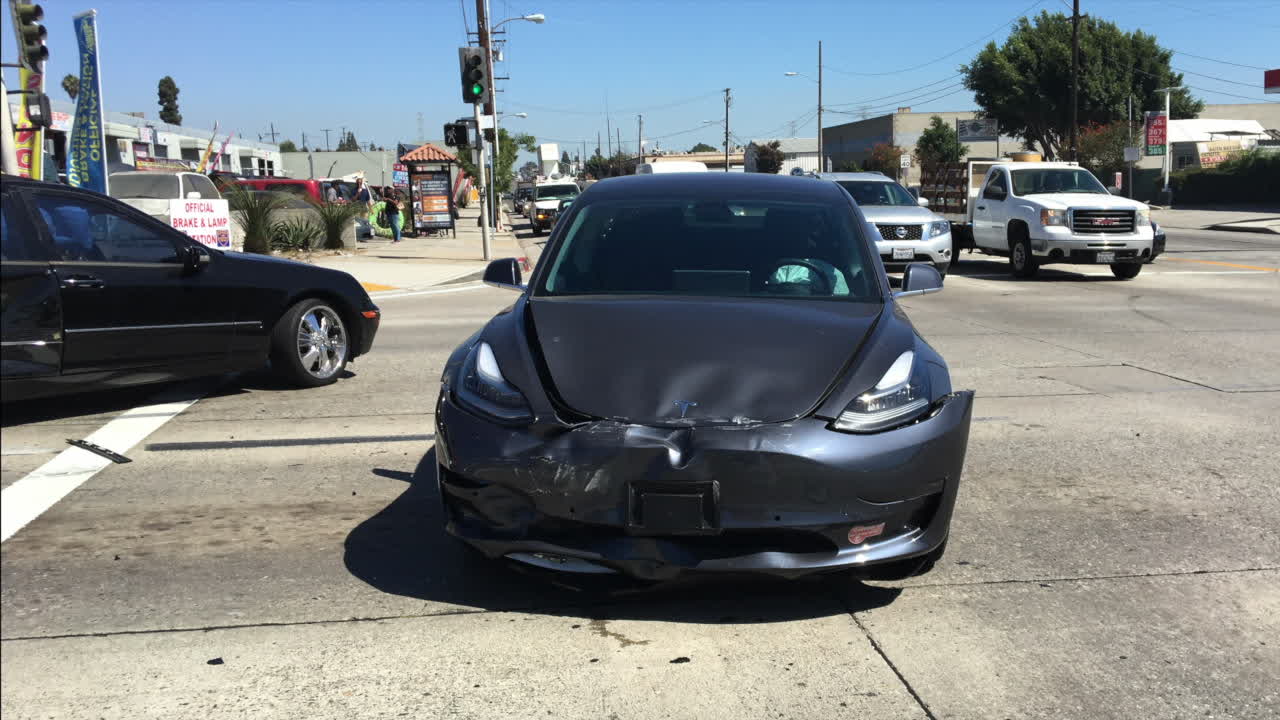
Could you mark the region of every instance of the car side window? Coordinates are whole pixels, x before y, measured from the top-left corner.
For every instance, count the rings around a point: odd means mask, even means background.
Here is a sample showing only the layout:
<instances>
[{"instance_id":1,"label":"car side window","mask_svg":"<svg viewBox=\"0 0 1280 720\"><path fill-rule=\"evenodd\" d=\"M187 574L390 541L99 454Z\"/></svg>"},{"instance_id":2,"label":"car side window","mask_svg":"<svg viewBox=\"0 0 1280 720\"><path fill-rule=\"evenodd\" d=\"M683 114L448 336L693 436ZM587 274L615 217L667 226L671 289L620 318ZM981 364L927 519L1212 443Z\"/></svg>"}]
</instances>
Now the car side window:
<instances>
[{"instance_id":1,"label":"car side window","mask_svg":"<svg viewBox=\"0 0 1280 720\"><path fill-rule=\"evenodd\" d=\"M1007 186L1004 173L1000 171L996 171L991 177L982 196L986 199L1004 199L1007 195Z\"/></svg>"},{"instance_id":2,"label":"car side window","mask_svg":"<svg viewBox=\"0 0 1280 720\"><path fill-rule=\"evenodd\" d=\"M10 210L14 201L8 193L0 194L0 259L7 261L36 260L46 259L37 238L33 235L27 223L23 222L17 210Z\"/></svg>"},{"instance_id":3,"label":"car side window","mask_svg":"<svg viewBox=\"0 0 1280 720\"><path fill-rule=\"evenodd\" d=\"M55 260L133 263L178 263L177 246L161 231L143 224L103 204L71 195L38 193L34 196L37 208L54 241L55 249Z\"/></svg>"}]
</instances>

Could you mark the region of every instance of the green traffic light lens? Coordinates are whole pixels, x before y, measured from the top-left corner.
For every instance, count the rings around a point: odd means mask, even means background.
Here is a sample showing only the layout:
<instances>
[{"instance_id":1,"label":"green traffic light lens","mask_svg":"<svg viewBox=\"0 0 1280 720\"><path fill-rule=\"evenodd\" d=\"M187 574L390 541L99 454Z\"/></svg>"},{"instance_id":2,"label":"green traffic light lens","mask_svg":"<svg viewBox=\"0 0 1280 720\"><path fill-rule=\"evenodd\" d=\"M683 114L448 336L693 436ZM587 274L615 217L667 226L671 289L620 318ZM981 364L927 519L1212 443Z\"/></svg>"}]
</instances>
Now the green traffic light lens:
<instances>
[{"instance_id":1,"label":"green traffic light lens","mask_svg":"<svg viewBox=\"0 0 1280 720\"><path fill-rule=\"evenodd\" d=\"M480 84L473 84L471 87L471 93L475 96L479 96L483 94L484 90L484 86Z\"/></svg>"}]
</instances>

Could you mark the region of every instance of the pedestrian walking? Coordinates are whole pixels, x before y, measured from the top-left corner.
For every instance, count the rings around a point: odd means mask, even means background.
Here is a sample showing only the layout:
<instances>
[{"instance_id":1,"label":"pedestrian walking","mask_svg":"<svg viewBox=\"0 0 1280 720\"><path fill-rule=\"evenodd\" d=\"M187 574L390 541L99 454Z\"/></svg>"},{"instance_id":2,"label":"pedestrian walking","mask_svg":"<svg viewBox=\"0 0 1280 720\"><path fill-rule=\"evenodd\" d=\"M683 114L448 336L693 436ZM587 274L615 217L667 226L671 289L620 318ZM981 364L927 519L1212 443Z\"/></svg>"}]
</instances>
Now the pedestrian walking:
<instances>
[{"instance_id":1,"label":"pedestrian walking","mask_svg":"<svg viewBox=\"0 0 1280 720\"><path fill-rule=\"evenodd\" d=\"M399 243L401 240L401 226L402 220L397 196L394 191L388 188L384 196L384 211L387 217L388 225L392 229L393 239L393 243Z\"/></svg>"}]
</instances>

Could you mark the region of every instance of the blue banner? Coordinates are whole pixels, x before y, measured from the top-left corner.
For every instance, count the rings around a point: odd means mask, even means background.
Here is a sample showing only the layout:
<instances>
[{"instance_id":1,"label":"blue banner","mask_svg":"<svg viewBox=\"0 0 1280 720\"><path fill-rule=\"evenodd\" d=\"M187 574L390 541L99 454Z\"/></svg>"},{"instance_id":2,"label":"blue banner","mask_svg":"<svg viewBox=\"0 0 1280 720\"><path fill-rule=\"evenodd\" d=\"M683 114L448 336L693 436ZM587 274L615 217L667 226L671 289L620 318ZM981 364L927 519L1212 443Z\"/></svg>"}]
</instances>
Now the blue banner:
<instances>
[{"instance_id":1,"label":"blue banner","mask_svg":"<svg viewBox=\"0 0 1280 720\"><path fill-rule=\"evenodd\" d=\"M79 88L72 131L68 148L68 183L75 187L81 187L105 194L108 192L107 166L98 55L98 40L96 28L96 12L92 10L73 17L79 49Z\"/></svg>"}]
</instances>

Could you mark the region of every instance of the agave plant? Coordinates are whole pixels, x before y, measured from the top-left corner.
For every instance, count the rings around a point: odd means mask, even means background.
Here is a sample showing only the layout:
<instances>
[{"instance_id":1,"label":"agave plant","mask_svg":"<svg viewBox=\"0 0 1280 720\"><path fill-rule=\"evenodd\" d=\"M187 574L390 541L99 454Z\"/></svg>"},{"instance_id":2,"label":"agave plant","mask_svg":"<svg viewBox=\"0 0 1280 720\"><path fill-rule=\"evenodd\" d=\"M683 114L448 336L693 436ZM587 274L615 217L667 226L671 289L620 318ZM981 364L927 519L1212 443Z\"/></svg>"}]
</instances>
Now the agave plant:
<instances>
[{"instance_id":1,"label":"agave plant","mask_svg":"<svg viewBox=\"0 0 1280 720\"><path fill-rule=\"evenodd\" d=\"M352 225L356 217L364 213L365 207L362 203L351 202L347 203L339 202L320 202L313 204L320 217L320 225L324 234L324 241L323 248L328 249L339 249L343 247L342 236L345 230Z\"/></svg>"},{"instance_id":2,"label":"agave plant","mask_svg":"<svg viewBox=\"0 0 1280 720\"><path fill-rule=\"evenodd\" d=\"M309 251L314 247L323 234L322 228L311 218L295 217L284 221L276 223L273 229L272 248L278 250L296 250Z\"/></svg>"},{"instance_id":3,"label":"agave plant","mask_svg":"<svg viewBox=\"0 0 1280 720\"><path fill-rule=\"evenodd\" d=\"M276 193L255 191L232 184L224 194L231 210L236 216L245 234L244 251L261 254L269 254L275 227L272 217L273 212L283 206L287 199Z\"/></svg>"}]
</instances>

